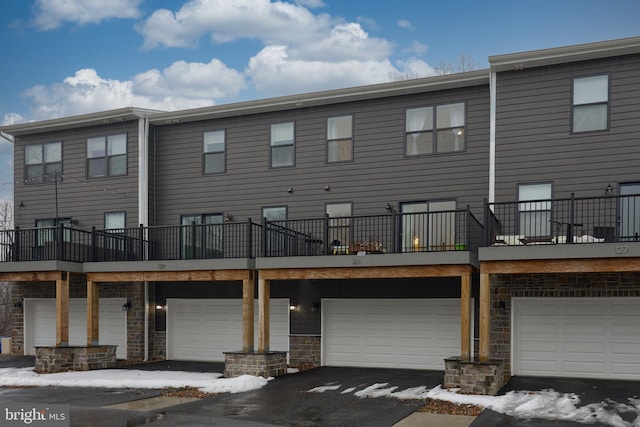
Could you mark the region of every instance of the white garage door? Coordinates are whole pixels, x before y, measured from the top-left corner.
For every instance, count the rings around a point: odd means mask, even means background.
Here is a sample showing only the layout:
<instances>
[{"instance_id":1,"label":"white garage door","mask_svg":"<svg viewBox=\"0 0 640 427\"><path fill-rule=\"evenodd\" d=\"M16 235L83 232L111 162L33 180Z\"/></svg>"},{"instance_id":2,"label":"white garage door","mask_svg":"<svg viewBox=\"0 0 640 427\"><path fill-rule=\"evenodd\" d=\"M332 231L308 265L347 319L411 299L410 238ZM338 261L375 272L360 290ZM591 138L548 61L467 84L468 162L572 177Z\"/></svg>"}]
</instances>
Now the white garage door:
<instances>
[{"instance_id":1,"label":"white garage door","mask_svg":"<svg viewBox=\"0 0 640 427\"><path fill-rule=\"evenodd\" d=\"M55 299L24 299L24 325L25 355L35 355L35 346L50 346L55 345L56 333L56 306ZM122 305L126 303L126 298L100 298L99 303L99 344L117 345L116 353L117 359L126 359L126 343L127 331L126 320L127 312L122 310ZM83 298L76 299L74 298L69 301L69 345L87 346L87 300Z\"/></svg>"},{"instance_id":2,"label":"white garage door","mask_svg":"<svg viewBox=\"0 0 640 427\"><path fill-rule=\"evenodd\" d=\"M459 299L324 299L322 303L323 335L323 365L331 366L385 367L443 370L445 358L460 355L461 348L461 304Z\"/></svg>"},{"instance_id":3,"label":"white garage door","mask_svg":"<svg viewBox=\"0 0 640 427\"><path fill-rule=\"evenodd\" d=\"M243 329L242 320L242 299L167 299L167 358L173 360L224 361L224 352L241 350ZM270 351L289 351L289 299L270 299ZM254 334L256 339L255 346L257 350L258 323L258 305L256 300L255 307L255 325Z\"/></svg>"},{"instance_id":4,"label":"white garage door","mask_svg":"<svg viewBox=\"0 0 640 427\"><path fill-rule=\"evenodd\" d=\"M513 337L512 366L514 375L579 377L590 378L640 379L640 298L586 298L582 299L556 298L551 299L525 298L514 298L513 303Z\"/></svg>"}]
</instances>

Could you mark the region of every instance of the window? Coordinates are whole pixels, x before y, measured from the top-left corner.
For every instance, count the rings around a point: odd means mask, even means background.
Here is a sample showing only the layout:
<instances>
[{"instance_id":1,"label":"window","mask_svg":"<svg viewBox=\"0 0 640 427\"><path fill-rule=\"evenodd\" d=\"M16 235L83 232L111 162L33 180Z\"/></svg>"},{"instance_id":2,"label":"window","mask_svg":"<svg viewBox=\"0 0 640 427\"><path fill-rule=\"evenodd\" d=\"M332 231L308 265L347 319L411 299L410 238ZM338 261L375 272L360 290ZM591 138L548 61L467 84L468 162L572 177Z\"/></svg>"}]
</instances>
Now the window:
<instances>
[{"instance_id":1,"label":"window","mask_svg":"<svg viewBox=\"0 0 640 427\"><path fill-rule=\"evenodd\" d=\"M226 162L225 155L225 131L223 130L208 132L204 133L204 147L203 145L204 157L203 165L204 174L220 173L225 172L225 166Z\"/></svg>"},{"instance_id":2,"label":"window","mask_svg":"<svg viewBox=\"0 0 640 427\"><path fill-rule=\"evenodd\" d=\"M573 83L573 132L584 132L602 130L608 129L609 89L608 75L601 75L581 78L576 78Z\"/></svg>"},{"instance_id":3,"label":"window","mask_svg":"<svg viewBox=\"0 0 640 427\"><path fill-rule=\"evenodd\" d=\"M352 203L330 203L326 205L326 213L330 219L328 223L328 237L330 244L334 251L340 246L339 250L347 248L351 241L351 232L350 227L351 223L352 207Z\"/></svg>"},{"instance_id":4,"label":"window","mask_svg":"<svg viewBox=\"0 0 640 427\"><path fill-rule=\"evenodd\" d=\"M327 122L327 160L329 163L338 162L347 162L353 160L352 120L352 116L343 116L339 117L329 118Z\"/></svg>"},{"instance_id":5,"label":"window","mask_svg":"<svg viewBox=\"0 0 640 427\"><path fill-rule=\"evenodd\" d=\"M122 230L126 227L125 222L126 216L125 212L108 212L104 214L104 225L105 229L110 230Z\"/></svg>"},{"instance_id":6,"label":"window","mask_svg":"<svg viewBox=\"0 0 640 427\"><path fill-rule=\"evenodd\" d=\"M287 208L284 206L280 206L276 207L264 207L262 210L262 218L266 221L275 221L267 229L267 234L265 244L266 255L275 256L282 256L286 254L287 244L289 236L288 230L284 221L287 219Z\"/></svg>"},{"instance_id":7,"label":"window","mask_svg":"<svg viewBox=\"0 0 640 427\"><path fill-rule=\"evenodd\" d=\"M294 155L295 152L294 147L295 143L294 132L294 122L289 122L287 123L275 124L271 126L271 139L270 144L271 148L270 157L270 163L271 167L280 167L293 166L295 162Z\"/></svg>"},{"instance_id":8,"label":"window","mask_svg":"<svg viewBox=\"0 0 640 427\"><path fill-rule=\"evenodd\" d=\"M127 134L120 134L104 137L91 138L87 140L87 177L92 178L115 176L122 176L127 174Z\"/></svg>"},{"instance_id":9,"label":"window","mask_svg":"<svg viewBox=\"0 0 640 427\"><path fill-rule=\"evenodd\" d=\"M455 235L455 214L456 200L445 200L443 201L433 201L402 203L400 207L402 218L402 252L414 252L448 250L452 250L456 242Z\"/></svg>"},{"instance_id":10,"label":"window","mask_svg":"<svg viewBox=\"0 0 640 427\"><path fill-rule=\"evenodd\" d=\"M60 180L60 175L62 171L62 142L54 142L52 143L29 145L25 146L25 183L52 182L56 180Z\"/></svg>"},{"instance_id":11,"label":"window","mask_svg":"<svg viewBox=\"0 0 640 427\"><path fill-rule=\"evenodd\" d=\"M204 214L202 215L186 215L181 217L182 231L182 246L181 244L182 259L202 259L223 258L223 226L224 218L222 214Z\"/></svg>"},{"instance_id":12,"label":"window","mask_svg":"<svg viewBox=\"0 0 640 427\"><path fill-rule=\"evenodd\" d=\"M35 223L36 228L42 229L37 231L37 239L36 246L43 246L45 243L57 240L58 232L57 227L62 226L65 228L63 240L67 242L71 240L71 237L69 229L72 225L71 218L58 218L57 220L54 218L49 218L47 219L38 219Z\"/></svg>"},{"instance_id":13,"label":"window","mask_svg":"<svg viewBox=\"0 0 640 427\"><path fill-rule=\"evenodd\" d=\"M538 184L522 184L518 186L518 197L519 205L518 209L519 213L519 234L528 237L547 237L552 236L551 229L552 222L551 213L551 200L552 188L551 183L540 183Z\"/></svg>"},{"instance_id":14,"label":"window","mask_svg":"<svg viewBox=\"0 0 640 427\"><path fill-rule=\"evenodd\" d=\"M423 107L406 110L406 125L405 152L407 156L413 156L440 153L464 151L465 147L465 103L456 103L452 104L440 105L436 107Z\"/></svg>"}]
</instances>

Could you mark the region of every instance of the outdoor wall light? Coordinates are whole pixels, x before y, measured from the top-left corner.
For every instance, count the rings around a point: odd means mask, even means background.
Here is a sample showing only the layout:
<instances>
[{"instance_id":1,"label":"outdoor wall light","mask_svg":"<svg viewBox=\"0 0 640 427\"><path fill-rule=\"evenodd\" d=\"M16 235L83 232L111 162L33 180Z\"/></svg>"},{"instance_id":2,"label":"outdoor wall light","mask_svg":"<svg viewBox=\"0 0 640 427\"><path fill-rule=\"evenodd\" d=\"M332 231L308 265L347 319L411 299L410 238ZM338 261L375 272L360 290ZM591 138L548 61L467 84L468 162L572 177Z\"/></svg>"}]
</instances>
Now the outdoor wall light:
<instances>
[{"instance_id":1,"label":"outdoor wall light","mask_svg":"<svg viewBox=\"0 0 640 427\"><path fill-rule=\"evenodd\" d=\"M224 214L224 222L229 222L233 221L233 215L226 213L228 214Z\"/></svg>"},{"instance_id":2,"label":"outdoor wall light","mask_svg":"<svg viewBox=\"0 0 640 427\"><path fill-rule=\"evenodd\" d=\"M15 302L13 305L14 308L21 309L23 308L23 304L22 301L17 301L19 302Z\"/></svg>"},{"instance_id":3,"label":"outdoor wall light","mask_svg":"<svg viewBox=\"0 0 640 427\"><path fill-rule=\"evenodd\" d=\"M385 211L392 212L393 208L390 203L387 203L385 209L387 210Z\"/></svg>"},{"instance_id":4,"label":"outdoor wall light","mask_svg":"<svg viewBox=\"0 0 640 427\"><path fill-rule=\"evenodd\" d=\"M159 305L161 304L155 306L156 310L166 310L166 306L164 305Z\"/></svg>"},{"instance_id":5,"label":"outdoor wall light","mask_svg":"<svg viewBox=\"0 0 640 427\"><path fill-rule=\"evenodd\" d=\"M325 185L324 187L324 191L330 191L331 189L330 185Z\"/></svg>"},{"instance_id":6,"label":"outdoor wall light","mask_svg":"<svg viewBox=\"0 0 640 427\"><path fill-rule=\"evenodd\" d=\"M318 302L312 302L311 307L310 307L312 312L318 311L318 310L320 307L320 303Z\"/></svg>"},{"instance_id":7,"label":"outdoor wall light","mask_svg":"<svg viewBox=\"0 0 640 427\"><path fill-rule=\"evenodd\" d=\"M614 191L614 190L611 184L608 184L605 190L605 195L612 195Z\"/></svg>"},{"instance_id":8,"label":"outdoor wall light","mask_svg":"<svg viewBox=\"0 0 640 427\"><path fill-rule=\"evenodd\" d=\"M122 305L122 311L128 311L132 308L132 304L131 301L128 301Z\"/></svg>"},{"instance_id":9,"label":"outdoor wall light","mask_svg":"<svg viewBox=\"0 0 640 427\"><path fill-rule=\"evenodd\" d=\"M287 190L288 193L292 193L293 191L293 187L288 187Z\"/></svg>"},{"instance_id":10,"label":"outdoor wall light","mask_svg":"<svg viewBox=\"0 0 640 427\"><path fill-rule=\"evenodd\" d=\"M290 304L289 309L291 311L293 311L297 310L297 305L293 304Z\"/></svg>"}]
</instances>

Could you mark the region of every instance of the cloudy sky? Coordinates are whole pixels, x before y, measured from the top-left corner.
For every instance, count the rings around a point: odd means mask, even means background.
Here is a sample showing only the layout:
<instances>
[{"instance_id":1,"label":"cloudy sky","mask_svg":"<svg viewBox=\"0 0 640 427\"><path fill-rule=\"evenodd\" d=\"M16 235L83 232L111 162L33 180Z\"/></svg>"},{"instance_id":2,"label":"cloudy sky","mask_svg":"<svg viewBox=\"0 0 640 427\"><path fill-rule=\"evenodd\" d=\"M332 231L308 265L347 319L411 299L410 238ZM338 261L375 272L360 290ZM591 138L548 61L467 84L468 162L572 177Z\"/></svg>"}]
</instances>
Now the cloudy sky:
<instances>
[{"instance_id":1,"label":"cloudy sky","mask_svg":"<svg viewBox=\"0 0 640 427\"><path fill-rule=\"evenodd\" d=\"M487 56L640 35L640 2L636 0L507 0L442 2L415 0L127 0L13 0L0 3L0 125L60 117L128 106L174 110L319 90L385 82L400 74L429 76L439 64L455 62L462 54L473 59L481 69L488 66ZM12 178L2 165L11 165L11 145L0 138L0 197L6 193Z\"/></svg>"}]
</instances>

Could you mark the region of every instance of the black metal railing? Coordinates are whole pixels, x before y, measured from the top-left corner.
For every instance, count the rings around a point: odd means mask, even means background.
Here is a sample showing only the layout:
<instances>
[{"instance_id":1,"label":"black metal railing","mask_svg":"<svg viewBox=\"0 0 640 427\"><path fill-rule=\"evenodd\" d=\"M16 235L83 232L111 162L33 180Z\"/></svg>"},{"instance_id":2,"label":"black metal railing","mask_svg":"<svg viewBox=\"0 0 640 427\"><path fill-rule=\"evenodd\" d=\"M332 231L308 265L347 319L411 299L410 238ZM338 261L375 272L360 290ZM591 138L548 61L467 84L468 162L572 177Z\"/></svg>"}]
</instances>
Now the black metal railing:
<instances>
[{"instance_id":1,"label":"black metal railing","mask_svg":"<svg viewBox=\"0 0 640 427\"><path fill-rule=\"evenodd\" d=\"M462 210L422 213L393 213L381 215L318 218L253 222L250 218L243 222L228 222L212 224L195 224L171 226L159 226L87 231L61 225L57 227L0 231L0 261L15 262L19 261L60 260L83 262L212 259L336 255L361 252L374 253L402 253L465 250L476 252L483 240L483 227L468 208Z\"/></svg>"},{"instance_id":2,"label":"black metal railing","mask_svg":"<svg viewBox=\"0 0 640 427\"><path fill-rule=\"evenodd\" d=\"M545 199L514 202L485 203L485 241L488 246L496 245L565 244L640 241L640 195L619 195L577 198L572 194L570 198L554 199Z\"/></svg>"}]
</instances>

